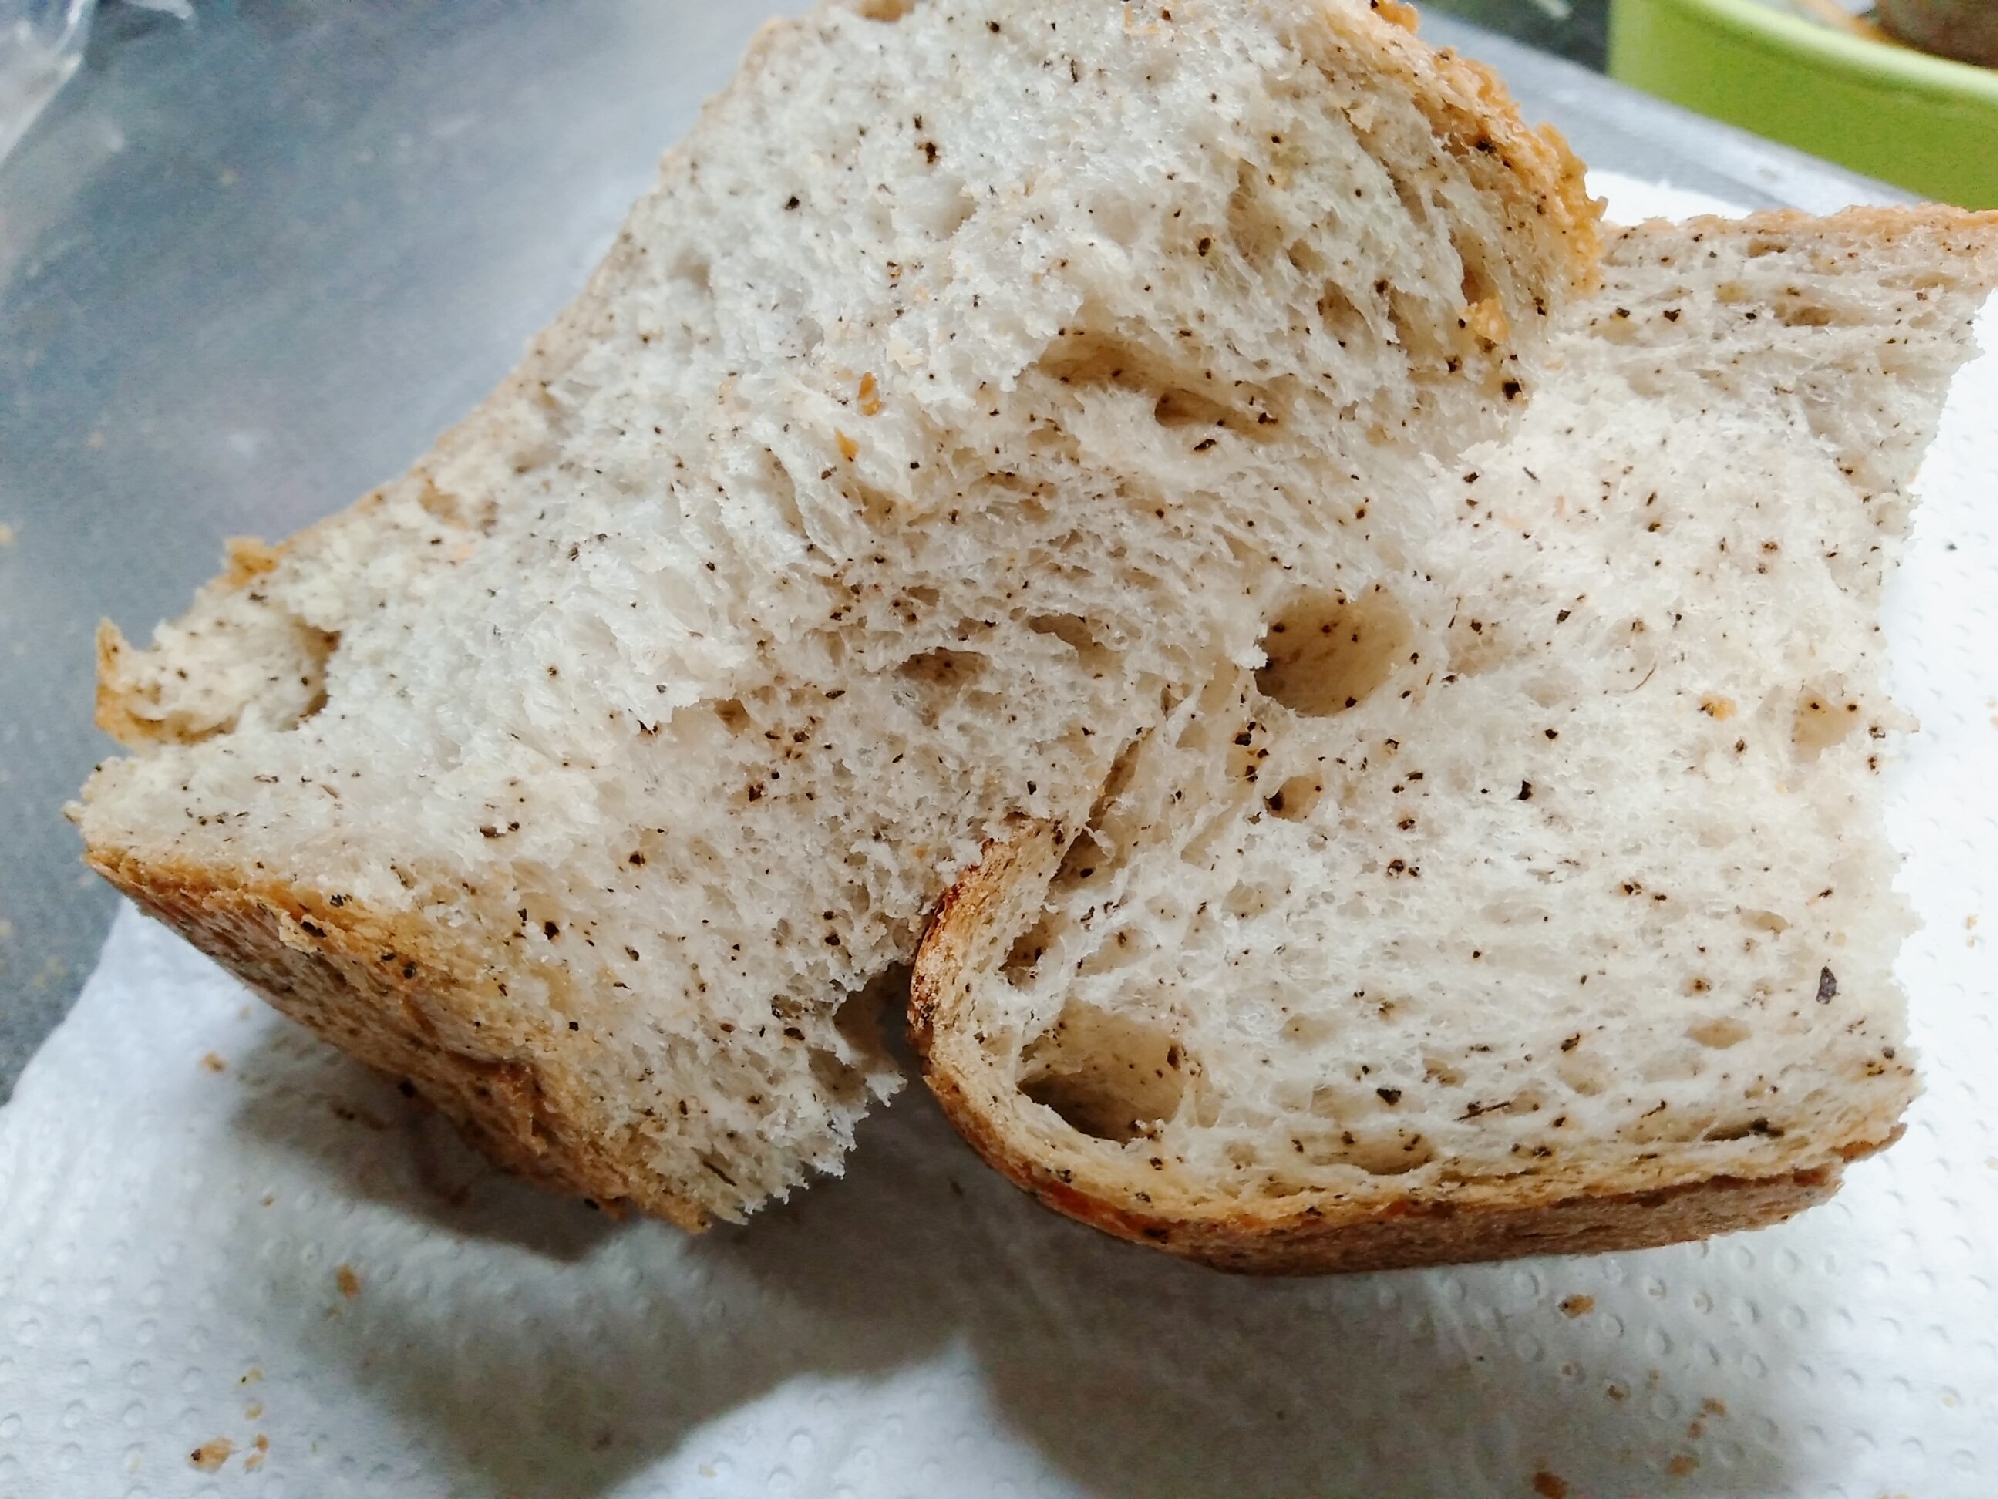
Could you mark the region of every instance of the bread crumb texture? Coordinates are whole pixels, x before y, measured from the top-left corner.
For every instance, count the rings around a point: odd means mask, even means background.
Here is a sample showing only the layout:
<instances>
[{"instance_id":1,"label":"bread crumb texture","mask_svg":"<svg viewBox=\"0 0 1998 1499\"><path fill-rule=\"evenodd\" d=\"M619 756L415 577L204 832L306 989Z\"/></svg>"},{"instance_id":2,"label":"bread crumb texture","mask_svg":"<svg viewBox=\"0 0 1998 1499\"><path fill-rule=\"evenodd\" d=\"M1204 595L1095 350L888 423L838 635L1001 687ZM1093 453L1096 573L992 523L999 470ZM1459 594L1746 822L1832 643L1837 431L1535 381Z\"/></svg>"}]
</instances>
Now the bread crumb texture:
<instances>
[{"instance_id":1,"label":"bread crumb texture","mask_svg":"<svg viewBox=\"0 0 1998 1499\"><path fill-rule=\"evenodd\" d=\"M1403 582L1425 530L1430 455L1500 433L1531 390L1550 318L1595 271L1596 215L1559 140L1524 128L1489 74L1433 52L1356 0L1210 0L1184 5L866 0L771 25L631 216L591 284L504 387L403 478L280 548L235 543L227 572L144 649L107 627L99 643L99 721L135 753L100 770L78 811L93 865L307 1023L437 1102L498 1160L611 1207L730 1219L840 1163L860 1114L899 1084L875 1023L937 897L1017 815L1082 822L1115 764L1241 687L1274 618L1344 596L1423 630L1428 597Z\"/></svg>"},{"instance_id":2,"label":"bread crumb texture","mask_svg":"<svg viewBox=\"0 0 1998 1499\"><path fill-rule=\"evenodd\" d=\"M1878 593L1907 526L1907 485L1998 267L1998 219L1936 212L1647 225L1613 241L1601 292L1559 320L1547 378L1519 429L1372 508L1369 530L1342 530L1241 618L1266 633L1232 672L1220 663L1133 735L1088 818L1018 831L953 896L918 962L915 1006L935 1088L979 1148L1050 1203L1113 1232L1239 1269L1300 1270L1661 1242L1779 1218L1830 1193L1843 1163L1887 1144L1917 1087L1892 960L1910 925L1879 811L1879 770L1911 721L1889 701Z\"/></svg>"}]
</instances>

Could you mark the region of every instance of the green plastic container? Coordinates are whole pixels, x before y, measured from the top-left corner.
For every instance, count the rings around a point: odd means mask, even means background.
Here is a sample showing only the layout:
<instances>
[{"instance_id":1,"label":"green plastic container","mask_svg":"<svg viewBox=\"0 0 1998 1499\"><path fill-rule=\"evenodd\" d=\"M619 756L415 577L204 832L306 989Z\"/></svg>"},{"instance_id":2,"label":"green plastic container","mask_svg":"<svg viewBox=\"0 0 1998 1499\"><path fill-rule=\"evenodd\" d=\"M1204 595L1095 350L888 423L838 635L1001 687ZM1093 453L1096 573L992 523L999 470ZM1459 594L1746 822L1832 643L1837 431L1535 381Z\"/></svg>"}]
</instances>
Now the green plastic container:
<instances>
[{"instance_id":1,"label":"green plastic container","mask_svg":"<svg viewBox=\"0 0 1998 1499\"><path fill-rule=\"evenodd\" d=\"M1998 208L1998 71L1959 63L1839 32L1748 0L1611 0L1610 72L1613 77L1665 99L1931 198L1974 208Z\"/></svg>"}]
</instances>

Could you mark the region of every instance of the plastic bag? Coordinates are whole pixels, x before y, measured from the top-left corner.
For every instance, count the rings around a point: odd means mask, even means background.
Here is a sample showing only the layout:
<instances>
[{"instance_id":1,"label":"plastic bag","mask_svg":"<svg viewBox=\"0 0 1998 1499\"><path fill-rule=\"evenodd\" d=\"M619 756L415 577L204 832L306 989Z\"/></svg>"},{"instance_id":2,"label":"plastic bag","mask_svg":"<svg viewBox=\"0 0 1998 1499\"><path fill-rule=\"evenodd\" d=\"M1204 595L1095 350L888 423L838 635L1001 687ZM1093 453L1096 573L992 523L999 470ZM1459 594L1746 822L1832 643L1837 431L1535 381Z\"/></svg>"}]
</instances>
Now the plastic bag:
<instances>
[{"instance_id":1,"label":"plastic bag","mask_svg":"<svg viewBox=\"0 0 1998 1499\"><path fill-rule=\"evenodd\" d=\"M0 0L0 163L4 161L44 107L77 70L81 62L95 0ZM193 15L188 0L126 0L143 8L167 12L185 20Z\"/></svg>"}]
</instances>

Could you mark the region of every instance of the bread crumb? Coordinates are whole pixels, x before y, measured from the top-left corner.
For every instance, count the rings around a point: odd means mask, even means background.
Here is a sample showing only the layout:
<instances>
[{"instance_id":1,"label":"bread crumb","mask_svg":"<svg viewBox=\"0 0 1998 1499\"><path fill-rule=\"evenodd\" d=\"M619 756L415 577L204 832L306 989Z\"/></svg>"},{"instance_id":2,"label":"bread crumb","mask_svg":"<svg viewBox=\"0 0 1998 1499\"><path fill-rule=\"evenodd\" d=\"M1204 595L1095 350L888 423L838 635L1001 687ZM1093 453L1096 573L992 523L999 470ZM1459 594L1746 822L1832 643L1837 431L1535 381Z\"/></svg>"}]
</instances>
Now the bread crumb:
<instances>
[{"instance_id":1,"label":"bread crumb","mask_svg":"<svg viewBox=\"0 0 1998 1499\"><path fill-rule=\"evenodd\" d=\"M14 542L16 533L13 527L5 523L0 523L0 547L10 546ZM1998 719L1993 721L1998 724Z\"/></svg>"},{"instance_id":2,"label":"bread crumb","mask_svg":"<svg viewBox=\"0 0 1998 1499\"><path fill-rule=\"evenodd\" d=\"M1667 1464L1667 1473L1674 1477L1686 1477L1699 1468L1699 1462L1695 1457L1684 1453L1673 1456Z\"/></svg>"},{"instance_id":3,"label":"bread crumb","mask_svg":"<svg viewBox=\"0 0 1998 1499\"><path fill-rule=\"evenodd\" d=\"M267 1435L259 1433L254 1440L255 1450L246 1456L243 1466L243 1472L255 1472L262 1464L268 1453L270 1444Z\"/></svg>"},{"instance_id":4,"label":"bread crumb","mask_svg":"<svg viewBox=\"0 0 1998 1499\"><path fill-rule=\"evenodd\" d=\"M258 1401L251 1401L245 1408L244 1413L246 1420L255 1421L261 1418L264 1410L262 1402Z\"/></svg>"},{"instance_id":5,"label":"bread crumb","mask_svg":"<svg viewBox=\"0 0 1998 1499\"><path fill-rule=\"evenodd\" d=\"M189 1463L201 1471L212 1473L218 1471L235 1451L234 1443L229 1438L216 1438L192 1450L189 1455Z\"/></svg>"},{"instance_id":6,"label":"bread crumb","mask_svg":"<svg viewBox=\"0 0 1998 1499\"><path fill-rule=\"evenodd\" d=\"M200 1064L205 1070L218 1074L226 1071L226 1062L216 1053L211 1051L202 1058Z\"/></svg>"},{"instance_id":7,"label":"bread crumb","mask_svg":"<svg viewBox=\"0 0 1998 1499\"><path fill-rule=\"evenodd\" d=\"M1725 1417L1728 1413L1728 1409L1724 1402L1716 1398L1708 1397L1702 1401L1700 1408L1701 1413L1705 1415Z\"/></svg>"},{"instance_id":8,"label":"bread crumb","mask_svg":"<svg viewBox=\"0 0 1998 1499\"><path fill-rule=\"evenodd\" d=\"M264 1377L261 1367L253 1366L238 1380L240 1385L249 1385L261 1382Z\"/></svg>"},{"instance_id":9,"label":"bread crumb","mask_svg":"<svg viewBox=\"0 0 1998 1499\"><path fill-rule=\"evenodd\" d=\"M1613 1401L1621 1402L1628 1398L1629 1392L1627 1387L1617 1383L1610 1383L1606 1388L1606 1396Z\"/></svg>"},{"instance_id":10,"label":"bread crumb","mask_svg":"<svg viewBox=\"0 0 1998 1499\"><path fill-rule=\"evenodd\" d=\"M353 1299L359 1295L361 1288L361 1280L350 1264L342 1263L335 1269L335 1282L343 1298Z\"/></svg>"},{"instance_id":11,"label":"bread crumb","mask_svg":"<svg viewBox=\"0 0 1998 1499\"><path fill-rule=\"evenodd\" d=\"M1566 1499L1568 1488L1565 1480L1548 1471L1543 1470L1535 1473L1532 1480L1533 1491L1544 1499Z\"/></svg>"},{"instance_id":12,"label":"bread crumb","mask_svg":"<svg viewBox=\"0 0 1998 1499\"><path fill-rule=\"evenodd\" d=\"M1567 1297L1559 1303L1559 1309L1569 1318L1578 1318L1588 1314L1595 1309L1594 1297L1582 1294L1575 1294Z\"/></svg>"}]
</instances>

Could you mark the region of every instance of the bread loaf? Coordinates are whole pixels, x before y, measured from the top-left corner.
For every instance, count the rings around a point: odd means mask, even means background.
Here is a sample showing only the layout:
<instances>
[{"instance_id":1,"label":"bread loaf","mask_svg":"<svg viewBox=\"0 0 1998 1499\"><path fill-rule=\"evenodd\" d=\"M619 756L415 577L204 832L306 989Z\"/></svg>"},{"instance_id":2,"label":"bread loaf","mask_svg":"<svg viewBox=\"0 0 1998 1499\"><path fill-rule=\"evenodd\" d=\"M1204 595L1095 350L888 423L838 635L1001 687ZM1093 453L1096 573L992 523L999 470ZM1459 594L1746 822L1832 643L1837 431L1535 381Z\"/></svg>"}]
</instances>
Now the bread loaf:
<instances>
[{"instance_id":1,"label":"bread loaf","mask_svg":"<svg viewBox=\"0 0 1998 1499\"><path fill-rule=\"evenodd\" d=\"M306 1024L436 1102L500 1163L572 1192L695 1226L740 1215L839 1165L868 1104L898 1084L873 1014L938 897L1016 817L1082 827L1103 783L1173 715L1257 658L1258 618L1353 557L1355 589L1428 536L1430 457L1497 434L1532 394L1548 323L1594 275L1598 234L1577 165L1554 137L1527 130L1487 73L1422 46L1395 0L863 0L769 27L631 216L591 284L491 398L399 480L281 547L236 546L227 572L143 649L107 628L100 642L100 722L132 752L100 768L76 811L92 866Z\"/></svg>"},{"instance_id":2,"label":"bread loaf","mask_svg":"<svg viewBox=\"0 0 1998 1499\"><path fill-rule=\"evenodd\" d=\"M1830 1195L1845 1163L1890 1144L1918 1084L1892 962L1910 923L1882 822L1879 771L1911 723L1889 698L1879 590L1908 524L1908 486L1998 270L1998 217L1937 209L1645 225L1610 241L1602 290L1556 317L1550 374L1516 432L1470 451L1400 502L1392 544L1347 531L1269 595L1241 598L1219 654L1136 729L1087 817L1024 819L947 898L915 967L914 1019L932 1089L977 1149L1049 1205L1116 1234L1230 1269L1287 1274L1652 1245L1775 1221Z\"/></svg>"}]
</instances>

